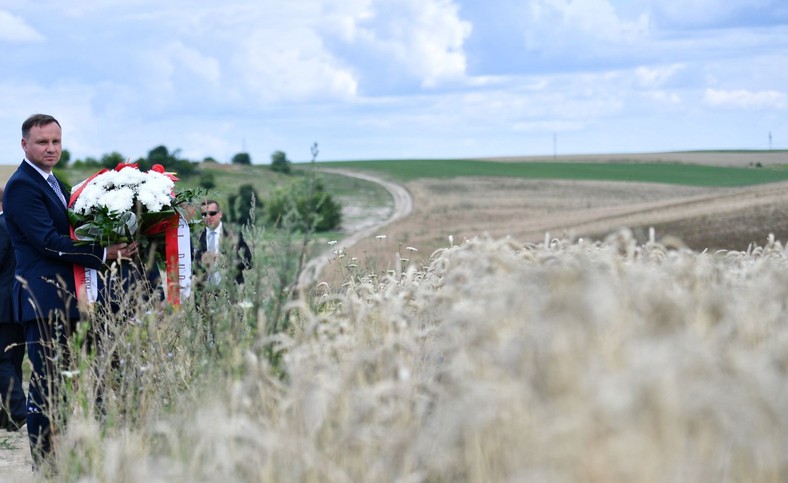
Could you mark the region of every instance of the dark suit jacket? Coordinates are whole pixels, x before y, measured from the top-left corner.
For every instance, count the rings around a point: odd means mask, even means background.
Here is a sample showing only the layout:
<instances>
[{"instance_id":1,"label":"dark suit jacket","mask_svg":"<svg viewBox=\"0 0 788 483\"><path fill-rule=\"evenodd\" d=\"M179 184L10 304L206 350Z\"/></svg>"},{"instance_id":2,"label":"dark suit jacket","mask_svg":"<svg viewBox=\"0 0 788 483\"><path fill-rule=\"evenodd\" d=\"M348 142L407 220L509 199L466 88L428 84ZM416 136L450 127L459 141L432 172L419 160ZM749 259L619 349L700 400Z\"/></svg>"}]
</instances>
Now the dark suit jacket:
<instances>
[{"instance_id":1,"label":"dark suit jacket","mask_svg":"<svg viewBox=\"0 0 788 483\"><path fill-rule=\"evenodd\" d=\"M222 222L222 252L226 255L232 256L233 266L233 274L237 283L244 283L243 270L249 268L251 261L251 252L240 231L237 234L229 232L226 228L226 224ZM201 231L193 259L195 265L196 273L201 272L200 261L202 256L207 250L207 243L206 239L207 229ZM225 249L229 246L233 246L233 254L228 254ZM229 243L228 240L232 240L235 243Z\"/></svg>"},{"instance_id":2,"label":"dark suit jacket","mask_svg":"<svg viewBox=\"0 0 788 483\"><path fill-rule=\"evenodd\" d=\"M53 312L62 311L71 319L79 319L79 312L75 298L75 285L73 273L73 263L98 270L103 266L104 248L97 245L75 245L70 238L70 229L65 207L43 177L24 160L6 184L3 206L9 233L15 250L17 266L16 275L26 281L26 285L14 280L13 302L15 319L21 322L48 318ZM67 195L68 191L61 181L61 190Z\"/></svg>"},{"instance_id":3,"label":"dark suit jacket","mask_svg":"<svg viewBox=\"0 0 788 483\"><path fill-rule=\"evenodd\" d=\"M15 321L13 309L12 297L13 289L14 275L16 264L14 252L10 237L8 232L4 213L0 213L0 323L10 323Z\"/></svg>"}]
</instances>

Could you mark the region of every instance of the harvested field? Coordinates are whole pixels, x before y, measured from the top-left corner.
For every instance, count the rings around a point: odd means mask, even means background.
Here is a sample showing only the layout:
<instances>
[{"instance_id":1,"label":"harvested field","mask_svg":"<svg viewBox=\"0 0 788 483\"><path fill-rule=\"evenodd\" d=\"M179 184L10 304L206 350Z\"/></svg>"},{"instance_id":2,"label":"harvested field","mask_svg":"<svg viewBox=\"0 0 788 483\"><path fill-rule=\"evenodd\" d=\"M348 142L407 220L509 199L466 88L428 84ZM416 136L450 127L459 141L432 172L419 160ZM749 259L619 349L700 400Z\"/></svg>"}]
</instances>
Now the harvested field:
<instances>
[{"instance_id":1,"label":"harvested field","mask_svg":"<svg viewBox=\"0 0 788 483\"><path fill-rule=\"evenodd\" d=\"M631 228L639 242L646 242L651 226L658 240L686 246L694 250L745 250L753 243L763 245L771 234L778 240L788 240L788 183L774 183L738 188L714 188L642 183L484 178L458 178L454 179L421 179L404 184L413 197L413 211L411 215L382 228L378 234L387 238L367 237L349 249L347 254L380 271L396 268L400 258L410 259L415 253L406 247L419 249L417 256L423 265L434 250L447 247L451 236L454 244L479 236L501 237L508 236L524 242L542 242L547 234L552 237L583 238L599 240L621 227ZM630 155L597 155L561 157L567 161L658 161L743 166L755 161L766 165L788 164L788 152L713 153L665 153ZM502 161L545 161L546 157L519 157L515 158L496 158ZM337 279L336 269L334 274L325 273L330 284Z\"/></svg>"}]
</instances>

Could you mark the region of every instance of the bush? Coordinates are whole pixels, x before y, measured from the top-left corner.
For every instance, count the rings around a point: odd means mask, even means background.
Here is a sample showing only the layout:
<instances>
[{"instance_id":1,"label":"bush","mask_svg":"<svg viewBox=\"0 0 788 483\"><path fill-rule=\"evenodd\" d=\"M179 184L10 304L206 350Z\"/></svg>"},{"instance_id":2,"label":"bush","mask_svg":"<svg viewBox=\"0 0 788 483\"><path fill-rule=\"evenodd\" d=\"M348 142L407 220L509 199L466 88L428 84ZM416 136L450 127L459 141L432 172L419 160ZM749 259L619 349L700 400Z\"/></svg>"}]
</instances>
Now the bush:
<instances>
[{"instance_id":1,"label":"bush","mask_svg":"<svg viewBox=\"0 0 788 483\"><path fill-rule=\"evenodd\" d=\"M241 152L233 156L232 160L232 164L247 165L251 165L251 158L249 154L245 152Z\"/></svg>"},{"instance_id":2,"label":"bush","mask_svg":"<svg viewBox=\"0 0 788 483\"><path fill-rule=\"evenodd\" d=\"M276 172L280 172L286 174L291 174L291 161L287 159L286 154L282 151L275 151L271 156L271 170Z\"/></svg>"},{"instance_id":3,"label":"bush","mask_svg":"<svg viewBox=\"0 0 788 483\"><path fill-rule=\"evenodd\" d=\"M153 165L160 164L168 170L176 173L181 178L189 176L195 172L197 168L197 163L179 157L180 149L177 149L171 152L165 146L161 145L148 152L147 158L141 158L136 161L140 169L145 171L150 170Z\"/></svg>"},{"instance_id":4,"label":"bush","mask_svg":"<svg viewBox=\"0 0 788 483\"><path fill-rule=\"evenodd\" d=\"M340 203L334 200L330 193L326 193L321 180L316 180L311 190L303 186L299 189L279 189L267 204L267 220L273 227L286 227L296 231L313 231L320 232L333 230L340 227L342 220L342 207Z\"/></svg>"},{"instance_id":5,"label":"bush","mask_svg":"<svg viewBox=\"0 0 788 483\"><path fill-rule=\"evenodd\" d=\"M126 159L123 155L116 151L103 155L101 159L101 165L105 168L110 170L115 168L118 164L126 162Z\"/></svg>"},{"instance_id":6,"label":"bush","mask_svg":"<svg viewBox=\"0 0 788 483\"><path fill-rule=\"evenodd\" d=\"M213 173L203 173L200 175L200 179L199 183L200 187L210 190L216 187L215 179Z\"/></svg>"},{"instance_id":7,"label":"bush","mask_svg":"<svg viewBox=\"0 0 788 483\"><path fill-rule=\"evenodd\" d=\"M88 157L83 160L77 159L71 166L76 169L87 168L101 168L102 166L100 161L92 157Z\"/></svg>"},{"instance_id":8,"label":"bush","mask_svg":"<svg viewBox=\"0 0 788 483\"><path fill-rule=\"evenodd\" d=\"M254 188L251 184L246 184L239 187L239 191L237 195L230 195L228 198L228 211L229 221L235 222L242 225L254 224L250 211L256 211L264 206L259 196Z\"/></svg>"}]
</instances>

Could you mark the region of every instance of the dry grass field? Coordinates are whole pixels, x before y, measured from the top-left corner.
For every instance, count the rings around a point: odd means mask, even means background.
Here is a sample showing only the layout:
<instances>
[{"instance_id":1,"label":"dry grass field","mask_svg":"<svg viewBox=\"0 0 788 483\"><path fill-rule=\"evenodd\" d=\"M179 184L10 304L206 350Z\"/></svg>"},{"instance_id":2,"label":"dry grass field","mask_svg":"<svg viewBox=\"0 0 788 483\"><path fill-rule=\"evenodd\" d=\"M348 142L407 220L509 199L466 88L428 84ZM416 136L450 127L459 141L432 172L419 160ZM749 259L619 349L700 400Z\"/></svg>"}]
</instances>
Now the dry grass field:
<instances>
[{"instance_id":1,"label":"dry grass field","mask_svg":"<svg viewBox=\"0 0 788 483\"><path fill-rule=\"evenodd\" d=\"M453 180L420 180L405 184L413 198L413 213L350 247L345 258L328 265L336 290L309 301L292 300L293 326L271 338L254 330L264 328L272 315L218 302L207 314L190 310L156 312L132 295L139 318L132 324L112 319L115 358L124 362L112 376L101 411L89 404L91 390L100 384L89 370L80 374L78 400L60 437L59 476L68 481L468 481L647 481L785 481L788 476L788 417L786 388L786 250L780 240L788 240L788 183L730 189L624 183L465 178ZM30 481L30 459L23 433L0 437L0 472L10 481ZM284 380L259 350L271 342L284 349ZM265 283L275 279L262 261L255 276ZM274 292L269 288L248 295L264 299ZM347 277L351 264L360 267L355 277ZM788 164L788 159L774 158L772 164ZM213 338L214 323L223 337ZM250 276L247 291L258 285Z\"/></svg>"},{"instance_id":2,"label":"dry grass field","mask_svg":"<svg viewBox=\"0 0 788 483\"><path fill-rule=\"evenodd\" d=\"M0 164L0 186L4 187L6 183L10 177L16 169L18 165Z\"/></svg>"},{"instance_id":3,"label":"dry grass field","mask_svg":"<svg viewBox=\"0 0 788 483\"><path fill-rule=\"evenodd\" d=\"M529 246L509 240L475 240L439 252L424 270L408 265L391 277L362 277L338 294L291 304L299 322L275 339L287 351L282 361L288 377L281 379L258 350L265 337L246 338L250 325L231 304L216 304L211 314L222 329L214 347L204 347L201 318L179 312L145 317L133 324L116 323L117 356L124 361L108 385L101 413L82 396L61 433L55 479L34 481L223 482L559 482L779 482L788 478L788 352L786 251L781 243L769 243L749 253L700 254L655 243L640 244L624 229L600 244L559 240ZM22 459L3 477L13 481L32 481ZM79 374L82 392L96 384L90 370Z\"/></svg>"},{"instance_id":4,"label":"dry grass field","mask_svg":"<svg viewBox=\"0 0 788 483\"><path fill-rule=\"evenodd\" d=\"M477 236L510 237L523 242L542 242L546 236L572 239L587 238L598 240L621 227L630 227L639 242L646 242L653 226L656 239L698 250L746 250L751 243L764 244L771 233L779 240L788 240L788 184L776 183L739 188L714 188L642 183L487 178L418 179L404 184L414 198L412 215L387 226L379 233L387 238L368 237L348 250L348 258L355 258L382 271L394 268L400 255L404 258L418 257L424 264L434 250L449 246L449 237L457 244ZM788 165L788 152L730 153L680 153L570 156L562 159L568 161L600 162L609 161L651 162L656 161L707 164L744 167L756 162L765 165ZM546 157L496 158L501 161L546 161ZM334 272L326 272L326 280L337 281L337 267L335 263ZM407 247L419 249L416 254Z\"/></svg>"}]
</instances>

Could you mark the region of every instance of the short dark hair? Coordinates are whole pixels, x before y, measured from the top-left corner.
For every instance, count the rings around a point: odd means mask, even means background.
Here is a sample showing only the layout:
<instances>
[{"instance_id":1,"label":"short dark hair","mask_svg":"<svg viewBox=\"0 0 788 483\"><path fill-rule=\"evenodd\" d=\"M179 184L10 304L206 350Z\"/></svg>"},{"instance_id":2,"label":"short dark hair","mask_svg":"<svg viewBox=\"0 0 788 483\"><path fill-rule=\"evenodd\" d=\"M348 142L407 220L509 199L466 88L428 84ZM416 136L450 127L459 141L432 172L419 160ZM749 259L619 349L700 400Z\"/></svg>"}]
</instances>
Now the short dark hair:
<instances>
[{"instance_id":1,"label":"short dark hair","mask_svg":"<svg viewBox=\"0 0 788 483\"><path fill-rule=\"evenodd\" d=\"M207 199L209 200L205 200L202 204L202 206L206 207L211 204L215 204L217 206L217 210L220 211L221 211L221 206L219 202L215 200L211 199Z\"/></svg>"},{"instance_id":2,"label":"short dark hair","mask_svg":"<svg viewBox=\"0 0 788 483\"><path fill-rule=\"evenodd\" d=\"M34 114L29 117L23 122L22 127L22 134L23 138L28 139L29 137L30 131L33 127L40 126L44 126L52 123L56 123L60 128L60 124L53 116L44 114Z\"/></svg>"}]
</instances>

